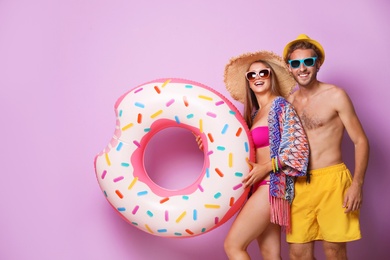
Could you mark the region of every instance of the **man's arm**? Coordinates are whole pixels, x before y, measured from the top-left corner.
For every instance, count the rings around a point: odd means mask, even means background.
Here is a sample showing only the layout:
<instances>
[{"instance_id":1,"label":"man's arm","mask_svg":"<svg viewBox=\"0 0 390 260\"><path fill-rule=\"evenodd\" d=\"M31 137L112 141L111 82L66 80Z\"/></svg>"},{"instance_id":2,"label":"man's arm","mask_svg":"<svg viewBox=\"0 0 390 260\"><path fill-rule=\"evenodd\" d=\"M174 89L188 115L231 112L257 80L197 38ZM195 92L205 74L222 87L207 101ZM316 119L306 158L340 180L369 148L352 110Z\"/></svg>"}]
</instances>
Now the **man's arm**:
<instances>
[{"instance_id":1,"label":"man's arm","mask_svg":"<svg viewBox=\"0 0 390 260\"><path fill-rule=\"evenodd\" d=\"M356 113L351 100L345 91L341 89L338 89L337 97L338 103L338 109L339 116L348 134L354 145L355 155L355 167L353 175L353 180L351 186L347 191L345 195L343 207L346 208L345 212L347 213L351 211L358 210L361 206L363 197L362 190L369 157L369 143L366 135Z\"/></svg>"}]
</instances>

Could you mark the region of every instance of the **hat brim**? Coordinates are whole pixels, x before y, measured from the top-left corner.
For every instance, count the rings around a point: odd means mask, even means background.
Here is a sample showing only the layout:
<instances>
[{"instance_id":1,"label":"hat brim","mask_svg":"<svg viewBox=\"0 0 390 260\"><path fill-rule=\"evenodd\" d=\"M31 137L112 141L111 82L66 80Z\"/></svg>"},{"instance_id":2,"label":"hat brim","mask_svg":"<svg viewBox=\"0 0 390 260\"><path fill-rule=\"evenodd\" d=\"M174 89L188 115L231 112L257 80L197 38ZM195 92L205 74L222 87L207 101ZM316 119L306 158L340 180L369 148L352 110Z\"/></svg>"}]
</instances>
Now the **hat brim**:
<instances>
[{"instance_id":1,"label":"hat brim","mask_svg":"<svg viewBox=\"0 0 390 260\"><path fill-rule=\"evenodd\" d=\"M249 53L245 53L239 56L231 58L229 63L225 66L224 79L225 84L226 88L234 99L244 104L246 92L246 81L245 74L248 70L250 66L253 62L261 60L265 61L271 65L276 75L276 79L280 87L281 95L286 98L290 94L296 83L294 79L288 70L286 64L280 56L272 52L268 51L258 51L260 52Z\"/></svg>"}]
</instances>

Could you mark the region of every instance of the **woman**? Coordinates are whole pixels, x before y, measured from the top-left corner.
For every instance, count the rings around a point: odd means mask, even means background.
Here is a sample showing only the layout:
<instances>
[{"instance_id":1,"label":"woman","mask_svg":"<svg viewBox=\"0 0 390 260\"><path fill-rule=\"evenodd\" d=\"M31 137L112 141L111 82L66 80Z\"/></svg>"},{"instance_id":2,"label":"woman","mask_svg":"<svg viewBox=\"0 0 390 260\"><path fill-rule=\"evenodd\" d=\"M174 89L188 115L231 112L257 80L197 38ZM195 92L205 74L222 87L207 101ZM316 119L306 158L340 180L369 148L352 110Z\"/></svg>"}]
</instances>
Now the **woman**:
<instances>
[{"instance_id":1,"label":"woman","mask_svg":"<svg viewBox=\"0 0 390 260\"><path fill-rule=\"evenodd\" d=\"M305 133L293 106L285 100L296 83L289 73L281 57L271 52L262 51L254 53L248 53L232 59L226 66L224 79L226 86L232 97L244 104L244 117L251 131L252 137L256 152L256 162L250 162L252 169L243 180L244 185L253 187L251 195L237 216L225 240L224 246L228 259L250 259L246 249L253 240L257 240L263 259L281 259L280 250L281 245L280 232L281 228L289 233L290 225L290 207L294 194L294 176L305 176L308 164L309 148Z\"/></svg>"}]
</instances>

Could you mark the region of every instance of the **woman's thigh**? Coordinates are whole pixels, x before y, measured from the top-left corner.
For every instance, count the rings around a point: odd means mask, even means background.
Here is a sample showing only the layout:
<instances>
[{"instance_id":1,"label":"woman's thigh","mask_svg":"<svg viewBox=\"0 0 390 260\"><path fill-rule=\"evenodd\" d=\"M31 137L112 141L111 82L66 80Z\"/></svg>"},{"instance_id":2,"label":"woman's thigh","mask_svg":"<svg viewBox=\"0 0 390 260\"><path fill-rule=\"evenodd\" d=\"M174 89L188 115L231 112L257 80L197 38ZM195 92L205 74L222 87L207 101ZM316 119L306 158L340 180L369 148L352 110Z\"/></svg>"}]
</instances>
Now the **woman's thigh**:
<instances>
[{"instance_id":1,"label":"woman's thigh","mask_svg":"<svg viewBox=\"0 0 390 260\"><path fill-rule=\"evenodd\" d=\"M252 195L244 205L234 221L230 230L228 234L227 240L229 241L229 239L234 240L234 244L242 248L246 248L251 242L259 237L266 229L270 223L270 207L268 195L269 193L269 185L265 185L259 187Z\"/></svg>"}]
</instances>

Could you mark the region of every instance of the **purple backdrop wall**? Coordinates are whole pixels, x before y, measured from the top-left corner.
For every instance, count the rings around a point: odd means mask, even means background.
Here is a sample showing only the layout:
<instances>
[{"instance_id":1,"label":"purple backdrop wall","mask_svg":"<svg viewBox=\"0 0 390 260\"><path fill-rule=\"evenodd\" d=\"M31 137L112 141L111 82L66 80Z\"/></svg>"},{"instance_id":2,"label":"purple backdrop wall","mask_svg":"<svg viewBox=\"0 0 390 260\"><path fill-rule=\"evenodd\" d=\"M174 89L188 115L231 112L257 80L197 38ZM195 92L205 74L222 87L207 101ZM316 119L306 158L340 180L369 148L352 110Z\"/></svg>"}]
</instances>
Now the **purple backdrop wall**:
<instances>
[{"instance_id":1,"label":"purple backdrop wall","mask_svg":"<svg viewBox=\"0 0 390 260\"><path fill-rule=\"evenodd\" d=\"M323 43L327 57L319 75L320 80L336 84L346 89L354 103L371 143L371 157L364 189L365 193L363 209L361 214L363 239L349 244L350 259L385 259L390 253L388 245L390 231L389 218L390 176L386 171L390 166L385 154L390 148L388 109L389 92L388 87L390 34L388 29L390 4L384 0L337 1L333 0L319 2L314 5L311 0L293 1L232 1L182 1L178 0L154 1L106 1L102 0L62 1L43 0L31 1L1 0L0 5L0 74L1 137L3 145L1 174L0 259L225 259L223 240L231 224L231 220L218 229L197 237L188 239L169 239L152 236L133 227L122 220L106 201L94 176L93 158L107 143L113 132L115 122L113 106L119 96L137 85L160 77L178 77L197 81L214 88L223 94L229 96L223 85L223 70L230 57L249 51L264 49L281 53L285 44L302 32ZM353 147L346 137L344 153L347 164L353 169ZM249 250L253 258L257 258L259 253L255 244L251 244ZM283 256L287 259L287 245L283 244ZM318 259L324 259L318 244Z\"/></svg>"}]
</instances>

